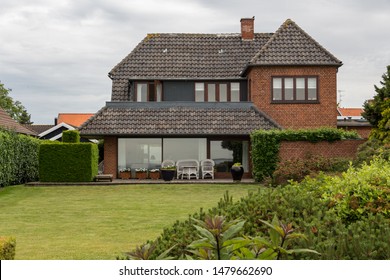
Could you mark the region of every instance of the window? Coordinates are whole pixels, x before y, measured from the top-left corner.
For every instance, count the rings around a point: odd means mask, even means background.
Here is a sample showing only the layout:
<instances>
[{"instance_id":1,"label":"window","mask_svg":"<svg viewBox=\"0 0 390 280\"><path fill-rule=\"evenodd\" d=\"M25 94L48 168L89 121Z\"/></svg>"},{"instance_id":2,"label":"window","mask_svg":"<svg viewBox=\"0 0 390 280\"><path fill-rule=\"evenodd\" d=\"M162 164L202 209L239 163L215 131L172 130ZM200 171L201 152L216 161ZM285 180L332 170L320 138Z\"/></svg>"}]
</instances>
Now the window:
<instances>
[{"instance_id":1,"label":"window","mask_svg":"<svg viewBox=\"0 0 390 280\"><path fill-rule=\"evenodd\" d=\"M216 100L216 84L208 84L207 101L210 102L215 102Z\"/></svg>"},{"instance_id":2,"label":"window","mask_svg":"<svg viewBox=\"0 0 390 280\"><path fill-rule=\"evenodd\" d=\"M138 102L142 102L155 101L160 102L162 98L162 85L160 82L156 81L157 82L147 82L137 83L136 90L136 101Z\"/></svg>"},{"instance_id":3,"label":"window","mask_svg":"<svg viewBox=\"0 0 390 280\"><path fill-rule=\"evenodd\" d=\"M243 165L245 173L249 171L249 161L248 154L249 156L248 145L248 141L232 140L222 140L216 141L212 140L214 141L210 141L210 158L214 160L215 164L215 168L217 172L230 172L230 168L234 163L239 162Z\"/></svg>"},{"instance_id":4,"label":"window","mask_svg":"<svg viewBox=\"0 0 390 280\"><path fill-rule=\"evenodd\" d=\"M195 83L195 101L198 102L204 102L205 100L205 96L204 83Z\"/></svg>"},{"instance_id":5,"label":"window","mask_svg":"<svg viewBox=\"0 0 390 280\"><path fill-rule=\"evenodd\" d=\"M231 102L239 102L240 100L240 84L238 83L231 83Z\"/></svg>"},{"instance_id":6,"label":"window","mask_svg":"<svg viewBox=\"0 0 390 280\"><path fill-rule=\"evenodd\" d=\"M137 86L137 102L147 102L148 100L148 84L142 84L138 83Z\"/></svg>"},{"instance_id":7,"label":"window","mask_svg":"<svg viewBox=\"0 0 390 280\"><path fill-rule=\"evenodd\" d=\"M316 77L272 77L272 102L279 103L277 102L286 103L292 103L296 102L300 103L311 102L318 102L318 92L317 88L318 78Z\"/></svg>"},{"instance_id":8,"label":"window","mask_svg":"<svg viewBox=\"0 0 390 280\"><path fill-rule=\"evenodd\" d=\"M219 84L219 101L222 102L226 102L228 101L227 94L227 84Z\"/></svg>"},{"instance_id":9,"label":"window","mask_svg":"<svg viewBox=\"0 0 390 280\"><path fill-rule=\"evenodd\" d=\"M207 138L163 138L163 160L170 159L175 161L183 159L195 159L199 161L203 160L207 158Z\"/></svg>"}]
</instances>

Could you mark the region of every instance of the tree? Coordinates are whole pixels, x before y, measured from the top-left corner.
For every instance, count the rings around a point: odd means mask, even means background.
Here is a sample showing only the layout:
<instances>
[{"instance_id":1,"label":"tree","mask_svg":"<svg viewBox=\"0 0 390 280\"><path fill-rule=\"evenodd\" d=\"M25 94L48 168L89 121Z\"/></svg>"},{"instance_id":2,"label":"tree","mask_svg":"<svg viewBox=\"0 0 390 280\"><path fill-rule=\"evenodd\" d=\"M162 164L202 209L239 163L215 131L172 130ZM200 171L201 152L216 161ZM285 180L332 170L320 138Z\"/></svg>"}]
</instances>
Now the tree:
<instances>
[{"instance_id":1,"label":"tree","mask_svg":"<svg viewBox=\"0 0 390 280\"><path fill-rule=\"evenodd\" d=\"M374 126L370 135L370 138L374 138L386 143L390 143L390 64L387 67L387 72L382 75L381 87L374 86L377 93L372 100L369 100L364 103L364 111L362 115L364 117Z\"/></svg>"},{"instance_id":2,"label":"tree","mask_svg":"<svg viewBox=\"0 0 390 280\"><path fill-rule=\"evenodd\" d=\"M22 124L32 124L31 120L31 115L27 113L27 111L20 101L14 101L9 95L10 89L5 88L4 86L5 85L0 82L0 107L4 109L12 118Z\"/></svg>"}]
</instances>

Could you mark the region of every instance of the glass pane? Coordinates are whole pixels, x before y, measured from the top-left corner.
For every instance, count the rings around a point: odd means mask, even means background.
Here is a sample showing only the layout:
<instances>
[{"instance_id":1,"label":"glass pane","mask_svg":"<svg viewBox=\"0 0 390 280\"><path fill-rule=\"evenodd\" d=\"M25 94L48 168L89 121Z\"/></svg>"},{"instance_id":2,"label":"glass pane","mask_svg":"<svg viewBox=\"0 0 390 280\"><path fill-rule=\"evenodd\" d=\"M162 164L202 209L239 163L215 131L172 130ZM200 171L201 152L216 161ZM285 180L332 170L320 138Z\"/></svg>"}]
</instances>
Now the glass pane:
<instances>
[{"instance_id":1,"label":"glass pane","mask_svg":"<svg viewBox=\"0 0 390 280\"><path fill-rule=\"evenodd\" d=\"M231 102L239 102L240 100L240 84L238 83L231 83Z\"/></svg>"},{"instance_id":2,"label":"glass pane","mask_svg":"<svg viewBox=\"0 0 390 280\"><path fill-rule=\"evenodd\" d=\"M195 159L199 161L206 159L207 155L207 142L206 138L163 138L163 160L170 159L175 161L185 159Z\"/></svg>"},{"instance_id":3,"label":"glass pane","mask_svg":"<svg viewBox=\"0 0 390 280\"><path fill-rule=\"evenodd\" d=\"M285 100L294 100L294 91L293 93L294 87L294 82L293 78L285 78L284 82L285 84Z\"/></svg>"},{"instance_id":4,"label":"glass pane","mask_svg":"<svg viewBox=\"0 0 390 280\"><path fill-rule=\"evenodd\" d=\"M208 84L208 101L211 102L215 102L216 100L216 85L214 84Z\"/></svg>"},{"instance_id":5,"label":"glass pane","mask_svg":"<svg viewBox=\"0 0 390 280\"><path fill-rule=\"evenodd\" d=\"M147 84L137 84L137 102L147 102L147 88L148 90Z\"/></svg>"},{"instance_id":6,"label":"glass pane","mask_svg":"<svg viewBox=\"0 0 390 280\"><path fill-rule=\"evenodd\" d=\"M282 79L280 78L273 78L273 100L282 100Z\"/></svg>"},{"instance_id":7,"label":"glass pane","mask_svg":"<svg viewBox=\"0 0 390 280\"><path fill-rule=\"evenodd\" d=\"M248 169L248 141L238 141L224 140L222 141L210 141L210 155L211 159L213 159L215 163L215 167L217 172L230 172L230 167L236 162L241 162L246 172Z\"/></svg>"},{"instance_id":8,"label":"glass pane","mask_svg":"<svg viewBox=\"0 0 390 280\"><path fill-rule=\"evenodd\" d=\"M296 99L299 100L305 100L305 79L303 78L297 78L296 81Z\"/></svg>"},{"instance_id":9,"label":"glass pane","mask_svg":"<svg viewBox=\"0 0 390 280\"><path fill-rule=\"evenodd\" d=\"M119 138L118 141L118 169L131 168L134 174L136 168L145 168L149 169L160 168L162 155L161 138L152 139L154 138L139 138L135 139Z\"/></svg>"},{"instance_id":10,"label":"glass pane","mask_svg":"<svg viewBox=\"0 0 390 280\"><path fill-rule=\"evenodd\" d=\"M317 79L315 78L308 78L308 100L317 100Z\"/></svg>"},{"instance_id":11,"label":"glass pane","mask_svg":"<svg viewBox=\"0 0 390 280\"><path fill-rule=\"evenodd\" d=\"M195 101L198 102L203 102L205 101L204 92L204 83L195 83Z\"/></svg>"},{"instance_id":12,"label":"glass pane","mask_svg":"<svg viewBox=\"0 0 390 280\"><path fill-rule=\"evenodd\" d=\"M219 101L222 102L227 102L227 84L220 84L219 87Z\"/></svg>"},{"instance_id":13,"label":"glass pane","mask_svg":"<svg viewBox=\"0 0 390 280\"><path fill-rule=\"evenodd\" d=\"M162 98L162 84L160 83L159 82L156 86L156 100L157 102L161 102Z\"/></svg>"}]
</instances>

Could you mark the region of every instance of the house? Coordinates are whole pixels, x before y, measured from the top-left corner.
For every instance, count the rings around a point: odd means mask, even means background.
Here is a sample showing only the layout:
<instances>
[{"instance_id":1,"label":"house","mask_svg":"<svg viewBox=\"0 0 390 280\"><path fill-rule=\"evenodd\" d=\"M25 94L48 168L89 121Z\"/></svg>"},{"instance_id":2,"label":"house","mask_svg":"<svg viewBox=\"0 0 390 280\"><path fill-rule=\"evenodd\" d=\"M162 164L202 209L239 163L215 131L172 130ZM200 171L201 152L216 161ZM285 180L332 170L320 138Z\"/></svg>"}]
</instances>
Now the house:
<instances>
[{"instance_id":1,"label":"house","mask_svg":"<svg viewBox=\"0 0 390 280\"><path fill-rule=\"evenodd\" d=\"M336 110L338 110L337 123L337 127L340 128L347 130L356 130L361 137L366 139L368 138L372 128L372 125L362 116L363 110L364 112L363 108L342 108L340 107Z\"/></svg>"},{"instance_id":2,"label":"house","mask_svg":"<svg viewBox=\"0 0 390 280\"><path fill-rule=\"evenodd\" d=\"M57 118L55 118L53 125L34 125L36 124L29 125L25 125L25 127L36 132L36 133L40 139L50 140L54 141L55 140L62 141L62 132L68 130L74 130L76 129L87 120L95 114L89 113L59 113ZM90 141L85 138L79 139L83 142Z\"/></svg>"},{"instance_id":3,"label":"house","mask_svg":"<svg viewBox=\"0 0 390 280\"><path fill-rule=\"evenodd\" d=\"M37 133L25 127L10 117L10 116L4 109L0 107L0 129L6 129L4 130L14 131L17 133L23 134L31 136L37 136Z\"/></svg>"},{"instance_id":4,"label":"house","mask_svg":"<svg viewBox=\"0 0 390 280\"><path fill-rule=\"evenodd\" d=\"M166 159L176 160L190 158L201 160L211 157L216 163L216 177L227 176L231 165L235 162L241 162L247 175L251 174L250 157L250 132L259 129L288 128L307 128L325 126L336 127L337 107L336 92L337 72L342 63L290 19L286 20L275 33L254 33L254 17L241 19L241 33L223 34L149 34L120 62L109 73L112 83L111 101L80 127L81 135L85 137L104 138L105 160L105 172L117 175L119 168L130 167L156 168Z\"/></svg>"}]
</instances>

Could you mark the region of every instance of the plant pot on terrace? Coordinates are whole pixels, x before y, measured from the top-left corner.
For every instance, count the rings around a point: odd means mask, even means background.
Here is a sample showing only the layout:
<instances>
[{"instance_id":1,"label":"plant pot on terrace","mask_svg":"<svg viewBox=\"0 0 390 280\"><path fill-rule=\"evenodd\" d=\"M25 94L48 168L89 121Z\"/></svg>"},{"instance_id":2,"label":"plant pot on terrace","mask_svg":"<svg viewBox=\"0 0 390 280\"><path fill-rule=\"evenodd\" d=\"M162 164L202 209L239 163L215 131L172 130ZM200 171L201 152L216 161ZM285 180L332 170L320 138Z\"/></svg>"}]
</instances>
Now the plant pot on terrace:
<instances>
[{"instance_id":1,"label":"plant pot on terrace","mask_svg":"<svg viewBox=\"0 0 390 280\"><path fill-rule=\"evenodd\" d=\"M138 169L134 170L136 171L135 173L136 179L147 179L147 169L140 168L142 169Z\"/></svg>"},{"instance_id":2,"label":"plant pot on terrace","mask_svg":"<svg viewBox=\"0 0 390 280\"><path fill-rule=\"evenodd\" d=\"M234 182L240 182L242 178L244 173L244 169L241 164L242 163L235 163L231 168L231 174Z\"/></svg>"},{"instance_id":3,"label":"plant pot on terrace","mask_svg":"<svg viewBox=\"0 0 390 280\"><path fill-rule=\"evenodd\" d=\"M154 180L158 180L160 177L160 171L157 169L153 169L149 171L149 175L150 179Z\"/></svg>"},{"instance_id":4,"label":"plant pot on terrace","mask_svg":"<svg viewBox=\"0 0 390 280\"><path fill-rule=\"evenodd\" d=\"M163 170L163 168L159 171L161 171L161 175L164 181L169 181L173 180L173 179L175 176L176 169L174 168L164 168Z\"/></svg>"},{"instance_id":5,"label":"plant pot on terrace","mask_svg":"<svg viewBox=\"0 0 390 280\"><path fill-rule=\"evenodd\" d=\"M123 169L119 171L119 178L123 180L126 180L131 178L131 170L129 169Z\"/></svg>"}]
</instances>

